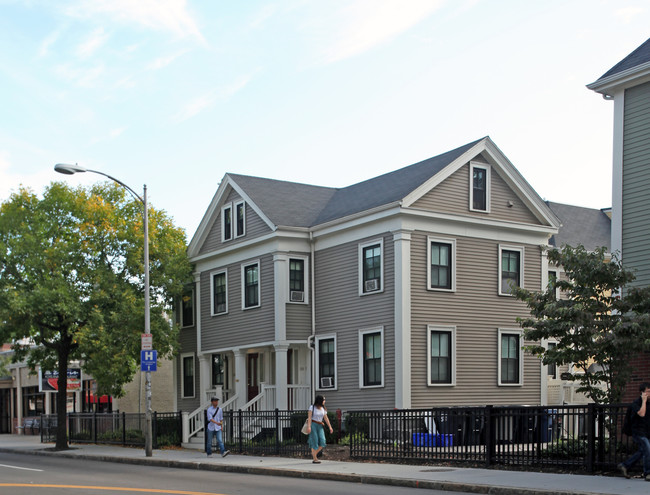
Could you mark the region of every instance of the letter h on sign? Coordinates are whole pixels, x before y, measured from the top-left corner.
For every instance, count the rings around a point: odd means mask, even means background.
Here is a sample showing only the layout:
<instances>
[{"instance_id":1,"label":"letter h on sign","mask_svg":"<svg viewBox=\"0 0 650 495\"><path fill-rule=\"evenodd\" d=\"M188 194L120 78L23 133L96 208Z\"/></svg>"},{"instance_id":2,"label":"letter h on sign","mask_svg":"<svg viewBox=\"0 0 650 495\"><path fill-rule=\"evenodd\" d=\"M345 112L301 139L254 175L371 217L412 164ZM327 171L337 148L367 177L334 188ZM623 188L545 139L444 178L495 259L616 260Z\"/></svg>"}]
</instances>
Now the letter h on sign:
<instances>
[{"instance_id":1,"label":"letter h on sign","mask_svg":"<svg viewBox=\"0 0 650 495\"><path fill-rule=\"evenodd\" d=\"M141 350L141 371L157 371L157 350Z\"/></svg>"}]
</instances>

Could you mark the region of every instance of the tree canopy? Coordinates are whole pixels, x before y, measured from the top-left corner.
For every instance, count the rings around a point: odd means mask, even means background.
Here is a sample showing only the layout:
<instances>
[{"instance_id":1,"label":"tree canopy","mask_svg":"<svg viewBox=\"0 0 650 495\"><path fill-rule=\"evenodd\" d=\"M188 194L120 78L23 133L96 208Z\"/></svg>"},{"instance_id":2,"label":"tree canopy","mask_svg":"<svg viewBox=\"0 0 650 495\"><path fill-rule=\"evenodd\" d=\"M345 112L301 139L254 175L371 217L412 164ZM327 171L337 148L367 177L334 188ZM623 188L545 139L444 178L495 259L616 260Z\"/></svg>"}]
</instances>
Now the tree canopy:
<instances>
[{"instance_id":1,"label":"tree canopy","mask_svg":"<svg viewBox=\"0 0 650 495\"><path fill-rule=\"evenodd\" d=\"M115 183L102 183L86 188L55 182L46 188L42 199L28 189L21 189L0 206L0 341L12 343L15 361L25 359L32 370L39 364L42 369L59 371L59 391L65 383L67 365L72 360L81 360L83 369L96 380L98 393L122 396L124 384L132 379L139 362L140 336L144 328L144 245L142 205ZM164 212L149 208L151 312L151 332L160 357L171 357L177 346L178 330L169 317L173 301L180 296L184 284L190 280L191 268L187 258L185 234ZM58 394L57 410L65 416L65 394ZM61 443L57 437L57 448L66 448L65 437Z\"/></svg>"},{"instance_id":2,"label":"tree canopy","mask_svg":"<svg viewBox=\"0 0 650 495\"><path fill-rule=\"evenodd\" d=\"M579 390L596 402L619 402L632 371L629 359L636 353L648 349L650 344L650 289L629 288L628 284L634 280L633 272L624 268L618 256L614 253L609 260L606 248L599 248L590 253L582 246L574 247L566 246L560 250L552 249L548 251L549 264L564 268L566 277L559 277L543 291L530 291L519 287L513 291L517 298L525 302L530 310L530 317L518 319L525 332L525 339L539 343L528 347L529 352L542 357L544 364L565 365L571 363L580 371L570 378L580 382ZM556 341L557 345L548 349L541 343L545 340ZM562 297L555 297L558 289Z\"/></svg>"}]
</instances>

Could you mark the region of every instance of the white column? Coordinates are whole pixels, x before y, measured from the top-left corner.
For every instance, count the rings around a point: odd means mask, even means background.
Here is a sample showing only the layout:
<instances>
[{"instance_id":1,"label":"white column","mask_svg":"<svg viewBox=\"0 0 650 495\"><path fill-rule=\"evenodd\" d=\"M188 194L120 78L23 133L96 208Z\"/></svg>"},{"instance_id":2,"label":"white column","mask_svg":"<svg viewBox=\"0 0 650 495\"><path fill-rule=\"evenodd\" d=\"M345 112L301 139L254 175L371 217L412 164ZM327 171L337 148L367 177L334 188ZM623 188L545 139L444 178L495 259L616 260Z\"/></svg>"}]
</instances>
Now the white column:
<instances>
[{"instance_id":1,"label":"white column","mask_svg":"<svg viewBox=\"0 0 650 495\"><path fill-rule=\"evenodd\" d=\"M200 272L194 272L194 299L195 313L194 317L195 319L197 350L197 354L201 354L202 350L201 327L202 314L201 316L201 303L200 305L201 295Z\"/></svg>"},{"instance_id":2,"label":"white column","mask_svg":"<svg viewBox=\"0 0 650 495\"><path fill-rule=\"evenodd\" d=\"M17 426L22 426L23 417L23 413L22 406L23 405L22 390L21 370L18 366L16 369L15 367L16 375L16 385L17 389L16 398L16 410ZM19 435L24 433L22 429L18 429Z\"/></svg>"},{"instance_id":3,"label":"white column","mask_svg":"<svg viewBox=\"0 0 650 495\"><path fill-rule=\"evenodd\" d=\"M548 367L540 361L540 405L548 405ZM541 267L542 271L541 276L542 284L541 289L544 290L548 285L548 273L549 267L547 251L545 249L541 249ZM548 343L545 339L542 343L546 349L548 347ZM558 274L558 280L559 278L559 272Z\"/></svg>"},{"instance_id":4,"label":"white column","mask_svg":"<svg viewBox=\"0 0 650 495\"><path fill-rule=\"evenodd\" d=\"M241 349L236 349L233 351L235 360L234 367L235 372L234 375L234 385L235 393L238 397L234 404L234 408L237 409L246 404L247 400L246 368L246 353Z\"/></svg>"},{"instance_id":5,"label":"white column","mask_svg":"<svg viewBox=\"0 0 650 495\"><path fill-rule=\"evenodd\" d=\"M288 388L287 365L288 344L275 344L275 364L276 386L276 402L275 407L281 410L286 410L288 407Z\"/></svg>"},{"instance_id":6,"label":"white column","mask_svg":"<svg viewBox=\"0 0 650 495\"><path fill-rule=\"evenodd\" d=\"M52 393L50 392L45 392L44 395L44 413L47 414L51 414L51 399Z\"/></svg>"},{"instance_id":7,"label":"white column","mask_svg":"<svg viewBox=\"0 0 650 495\"><path fill-rule=\"evenodd\" d=\"M622 213L623 203L623 144L624 110L624 99L625 93L623 89L614 95L614 113L613 136L612 198L611 240L611 252L618 251L620 256L624 256L622 242L622 223L623 217Z\"/></svg>"},{"instance_id":8,"label":"white column","mask_svg":"<svg viewBox=\"0 0 650 495\"><path fill-rule=\"evenodd\" d=\"M211 388L211 354L199 354L199 395L200 403L203 404L208 401L207 393Z\"/></svg>"},{"instance_id":9,"label":"white column","mask_svg":"<svg viewBox=\"0 0 650 495\"><path fill-rule=\"evenodd\" d=\"M281 343L286 340L286 305L288 301L289 285L289 281L288 256L283 254L277 254L273 256L274 266L274 273L275 295L274 305L275 323L275 341Z\"/></svg>"},{"instance_id":10,"label":"white column","mask_svg":"<svg viewBox=\"0 0 650 495\"><path fill-rule=\"evenodd\" d=\"M395 408L411 408L411 271L411 231L401 231L394 232L395 295Z\"/></svg>"}]
</instances>

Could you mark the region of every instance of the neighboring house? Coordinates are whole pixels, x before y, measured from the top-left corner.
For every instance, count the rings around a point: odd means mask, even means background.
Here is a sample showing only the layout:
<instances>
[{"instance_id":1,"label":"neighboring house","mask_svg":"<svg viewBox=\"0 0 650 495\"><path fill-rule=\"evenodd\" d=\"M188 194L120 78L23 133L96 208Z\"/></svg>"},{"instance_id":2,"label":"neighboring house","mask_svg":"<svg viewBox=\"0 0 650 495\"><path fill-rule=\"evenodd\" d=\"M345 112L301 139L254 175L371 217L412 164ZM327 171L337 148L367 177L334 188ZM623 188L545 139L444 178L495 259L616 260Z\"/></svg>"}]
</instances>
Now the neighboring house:
<instances>
[{"instance_id":1,"label":"neighboring house","mask_svg":"<svg viewBox=\"0 0 650 495\"><path fill-rule=\"evenodd\" d=\"M528 313L525 305L510 295L511 283L535 290L542 289L549 268L543 250L550 237L558 234L559 220L488 136L436 157L351 186L338 189L226 173L187 250L196 268L194 285L187 293L181 309L181 352L178 361L178 407L185 412L206 405L209 394L223 394L222 408L301 409L308 405L313 393L325 394L331 408L360 409L419 408L448 405L541 404L547 387L539 359L523 352L522 331L515 319Z\"/></svg>"},{"instance_id":2,"label":"neighboring house","mask_svg":"<svg viewBox=\"0 0 650 495\"><path fill-rule=\"evenodd\" d=\"M618 252L625 267L634 270L637 278L632 286L643 287L650 285L650 195L650 98L650 38L644 43L587 87L603 95L605 99L614 101L612 210L612 227L611 246L613 252ZM636 395L639 382L650 380L650 355L646 353L634 359L635 374L625 397L629 400Z\"/></svg>"},{"instance_id":3,"label":"neighboring house","mask_svg":"<svg viewBox=\"0 0 650 495\"><path fill-rule=\"evenodd\" d=\"M601 247L605 247L610 251L611 224L610 209L595 209L557 203L547 201L547 204L559 219L561 223L558 233L549 239L549 246L561 248L567 245L575 247L582 244L589 252ZM551 405L572 404L584 404L591 401L582 393L575 392L579 385L578 381L562 380L562 374L580 372L571 365L547 365L546 370L548 389L545 404ZM553 280L567 280L562 266L549 265L544 284L552 283ZM549 347L558 343L551 340L546 343ZM561 298L566 297L557 290L556 297Z\"/></svg>"}]
</instances>

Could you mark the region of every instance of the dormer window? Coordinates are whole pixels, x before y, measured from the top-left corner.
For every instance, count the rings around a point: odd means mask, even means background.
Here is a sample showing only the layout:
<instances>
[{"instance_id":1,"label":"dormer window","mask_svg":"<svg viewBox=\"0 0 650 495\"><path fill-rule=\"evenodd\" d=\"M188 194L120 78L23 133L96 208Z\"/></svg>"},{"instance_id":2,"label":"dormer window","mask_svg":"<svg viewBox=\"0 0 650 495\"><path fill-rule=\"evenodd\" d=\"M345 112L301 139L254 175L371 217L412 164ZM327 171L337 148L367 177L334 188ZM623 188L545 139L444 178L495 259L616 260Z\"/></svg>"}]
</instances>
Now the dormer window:
<instances>
[{"instance_id":1,"label":"dormer window","mask_svg":"<svg viewBox=\"0 0 650 495\"><path fill-rule=\"evenodd\" d=\"M240 237L245 235L245 203L246 202L242 201L235 204L235 222L236 220L235 229L235 237Z\"/></svg>"},{"instance_id":2,"label":"dormer window","mask_svg":"<svg viewBox=\"0 0 650 495\"><path fill-rule=\"evenodd\" d=\"M232 204L228 204L222 208L222 240L225 241L231 240L233 236L232 208Z\"/></svg>"},{"instance_id":3,"label":"dormer window","mask_svg":"<svg viewBox=\"0 0 650 495\"><path fill-rule=\"evenodd\" d=\"M487 164L471 162L470 165L470 211L489 212L490 203L489 199L490 189L490 168Z\"/></svg>"}]
</instances>

